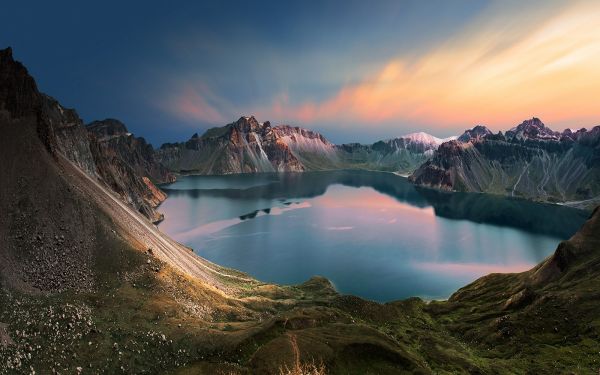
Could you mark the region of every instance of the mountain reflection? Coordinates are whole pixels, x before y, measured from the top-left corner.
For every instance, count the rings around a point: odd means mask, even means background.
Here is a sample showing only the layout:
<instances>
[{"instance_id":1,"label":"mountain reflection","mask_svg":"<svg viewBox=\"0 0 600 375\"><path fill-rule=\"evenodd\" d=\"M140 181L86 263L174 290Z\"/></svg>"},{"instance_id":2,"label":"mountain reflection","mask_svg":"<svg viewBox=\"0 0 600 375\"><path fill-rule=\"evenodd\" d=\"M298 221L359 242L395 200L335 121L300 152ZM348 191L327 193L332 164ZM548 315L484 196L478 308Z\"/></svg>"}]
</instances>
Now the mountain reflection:
<instances>
[{"instance_id":1,"label":"mountain reflection","mask_svg":"<svg viewBox=\"0 0 600 375\"><path fill-rule=\"evenodd\" d=\"M212 188L179 189L177 183L162 186L169 196L174 197L181 196L223 198L234 200L251 200L256 199L279 200L285 205L292 204L287 199L304 199L313 198L325 194L329 186L337 184L352 187L370 187L401 202L420 208L433 207L436 216L458 220L467 220L478 223L485 223L516 228L530 232L549 235L565 239L569 237L581 226L588 216L587 212L567 207L533 202L525 200L484 194L468 193L451 193L416 187L408 182L406 178L389 173L349 170L337 171L296 173L278 173L254 175L252 186L220 189ZM241 221L255 218L260 211L269 214L271 207L238 216ZM189 176L185 179L206 178ZM262 184L256 184L257 179L262 179ZM228 175L219 179L227 180Z\"/></svg>"}]
</instances>

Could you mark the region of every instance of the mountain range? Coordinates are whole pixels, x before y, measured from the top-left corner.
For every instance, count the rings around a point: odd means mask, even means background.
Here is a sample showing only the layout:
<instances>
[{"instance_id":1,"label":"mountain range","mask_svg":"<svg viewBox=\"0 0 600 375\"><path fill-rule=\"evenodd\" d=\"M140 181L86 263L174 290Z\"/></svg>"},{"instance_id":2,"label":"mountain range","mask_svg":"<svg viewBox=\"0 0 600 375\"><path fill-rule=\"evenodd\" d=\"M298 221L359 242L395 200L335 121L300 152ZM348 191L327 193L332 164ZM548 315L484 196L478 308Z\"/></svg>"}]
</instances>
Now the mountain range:
<instances>
[{"instance_id":1,"label":"mountain range","mask_svg":"<svg viewBox=\"0 0 600 375\"><path fill-rule=\"evenodd\" d=\"M252 116L247 116L223 127L210 129L201 136L194 134L187 142L163 144L157 152L157 157L160 162L171 170L182 173L207 174L222 174L264 172L295 172L352 168L363 168L408 173L430 157L435 149L445 140L439 139L425 133L414 133L398 138L382 141L369 145L355 143L339 145L335 145L317 132L287 125L271 126L270 122L259 122Z\"/></svg>"},{"instance_id":2,"label":"mountain range","mask_svg":"<svg viewBox=\"0 0 600 375\"><path fill-rule=\"evenodd\" d=\"M156 152L156 160L174 173L221 174L267 172L294 172L359 168L395 172L409 176L411 182L421 186L453 191L480 192L520 197L539 201L564 202L582 208L593 208L600 198L600 127L559 132L553 131L535 117L506 131L495 134L483 125L477 125L457 137L441 139L422 132L365 145L357 143L334 145L319 133L298 127L283 125L273 127L269 122L259 123L252 115L220 128L211 129L201 136L195 134L187 142L163 144Z\"/></svg>"},{"instance_id":3,"label":"mountain range","mask_svg":"<svg viewBox=\"0 0 600 375\"><path fill-rule=\"evenodd\" d=\"M111 119L84 126L76 113L40 92L25 67L13 59L10 48L0 51L0 224L0 373L186 373L279 374L290 368L319 374L374 373L381 374L414 373L596 373L598 368L600 257L600 210L596 209L581 229L538 266L518 274L490 274L456 291L447 301L423 301L417 297L383 304L338 294L327 280L318 276L296 286L281 286L258 281L240 272L210 263L159 231L149 220L160 190L151 182L172 181L171 173L158 164L162 157L141 139L129 134L123 125ZM538 140L528 139L541 130L525 126L496 141L489 135L463 143L452 140L441 145L430 161L437 161L443 147L475 148L488 142L505 142L508 150L534 147L529 142L543 142L545 152L567 143L565 154L580 152L593 162L594 131L576 132L571 142L545 130ZM280 158L266 158L284 163L294 152L277 145L285 132L270 135L264 124L257 131L276 144L270 146L281 151Z\"/></svg>"},{"instance_id":4,"label":"mountain range","mask_svg":"<svg viewBox=\"0 0 600 375\"><path fill-rule=\"evenodd\" d=\"M600 126L588 130L582 129L575 131L567 129L562 132L557 132L550 129L538 118L531 118L503 133L492 134L489 129L479 126L467 131L456 140L444 143L435 152L432 158L419 167L411 176L410 180L419 185L446 190L490 193L522 197L530 199L554 202L576 201L575 204L593 206L600 195Z\"/></svg>"}]
</instances>

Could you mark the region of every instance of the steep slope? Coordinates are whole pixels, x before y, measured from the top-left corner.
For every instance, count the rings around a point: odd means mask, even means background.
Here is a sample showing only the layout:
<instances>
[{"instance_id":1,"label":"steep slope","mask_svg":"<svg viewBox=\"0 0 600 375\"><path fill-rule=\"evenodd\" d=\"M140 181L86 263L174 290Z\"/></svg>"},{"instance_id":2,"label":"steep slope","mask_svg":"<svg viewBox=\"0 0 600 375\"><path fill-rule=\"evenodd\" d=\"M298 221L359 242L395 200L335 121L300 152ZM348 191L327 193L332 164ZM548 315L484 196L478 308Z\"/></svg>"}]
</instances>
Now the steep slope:
<instances>
[{"instance_id":1,"label":"steep slope","mask_svg":"<svg viewBox=\"0 0 600 375\"><path fill-rule=\"evenodd\" d=\"M597 342L600 335L598 316L598 288L600 284L600 273L597 268L600 263L600 209L596 209L591 217L571 239L560 244L554 254L530 271L518 274L493 274L486 276L459 290L445 303L434 303L427 309L434 316L447 318L445 326L450 333L474 348L474 354L499 362L506 361L508 366L506 372L544 373L548 372L561 373L573 372L594 373L598 370Z\"/></svg>"},{"instance_id":2,"label":"steep slope","mask_svg":"<svg viewBox=\"0 0 600 375\"><path fill-rule=\"evenodd\" d=\"M600 126L589 130L582 129L574 133L570 130L566 130L562 133L555 132L548 128L537 118L526 121L505 133L493 134L486 129L480 128L467 131L458 140L442 144L431 159L416 170L410 179L417 184L447 190L484 192L524 197L530 199L556 202L577 201L588 201L591 206L600 194Z\"/></svg>"},{"instance_id":3,"label":"steep slope","mask_svg":"<svg viewBox=\"0 0 600 375\"><path fill-rule=\"evenodd\" d=\"M304 170L323 170L334 169L340 162L335 145L330 142L322 135L316 132L298 127L294 127L287 125L280 125L273 128L273 130L280 142L284 143L302 166Z\"/></svg>"},{"instance_id":4,"label":"steep slope","mask_svg":"<svg viewBox=\"0 0 600 375\"><path fill-rule=\"evenodd\" d=\"M109 140L105 137L98 137L88 131L74 109L66 108L49 96L40 93L34 88L33 93L41 104L40 114L48 124L51 133L52 143L57 152L65 156L89 175L103 182L141 213L154 222L162 220L162 215L154 209L167 197L155 187L152 181L159 182L172 181L172 174L152 159L151 146L146 145L145 141L130 137L126 137L125 141L119 142L120 137L114 137Z\"/></svg>"},{"instance_id":5,"label":"steep slope","mask_svg":"<svg viewBox=\"0 0 600 375\"><path fill-rule=\"evenodd\" d=\"M9 285L31 287L43 290L86 289L91 286L86 280L94 278L92 256L106 250L99 238L110 230L115 238L130 237L128 243L143 249L153 248L157 256L176 264L188 273L200 279L208 280L207 270L219 270L216 266L207 266L208 262L202 263L202 259L191 255L189 250L164 236L129 204L123 201L119 193L111 190L93 175L82 161L92 160L96 163L108 163L104 160L69 157L62 149L75 153L73 147L65 148L65 140L78 140L73 136L61 135L65 128L77 133L76 121L70 124L57 123L47 109L48 98L38 93L35 83L22 65L12 59L11 50L0 50L0 87L6 87L9 79L17 83L0 98L0 111L1 129L5 137L1 138L0 149L3 166L0 170L0 198L2 238L6 239L0 248L0 275ZM49 139L45 134L53 134Z\"/></svg>"}]
</instances>

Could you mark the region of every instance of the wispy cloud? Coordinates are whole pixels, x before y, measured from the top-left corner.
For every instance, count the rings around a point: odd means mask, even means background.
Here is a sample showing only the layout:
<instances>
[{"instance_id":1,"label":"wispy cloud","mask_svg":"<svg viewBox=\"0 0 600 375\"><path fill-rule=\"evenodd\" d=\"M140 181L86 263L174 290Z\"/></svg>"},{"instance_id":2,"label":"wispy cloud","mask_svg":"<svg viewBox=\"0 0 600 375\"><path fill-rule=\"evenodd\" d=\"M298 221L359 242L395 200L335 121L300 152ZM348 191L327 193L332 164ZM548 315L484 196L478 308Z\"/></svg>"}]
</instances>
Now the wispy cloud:
<instances>
[{"instance_id":1,"label":"wispy cloud","mask_svg":"<svg viewBox=\"0 0 600 375\"><path fill-rule=\"evenodd\" d=\"M380 62L377 69L354 69L354 77L346 69L337 89L327 90L333 94L323 97L322 91L311 96L309 88L301 93L286 89L286 81L300 69L311 69L304 64L282 67L275 63L277 55L273 53L265 60L272 62L273 78L279 83L269 85L250 76L235 77L241 81L239 90L229 95L236 86L228 82L221 88L223 77L216 80L188 71L188 81L178 76L173 93L162 106L170 113L190 123L222 125L243 114L256 114L259 118L277 123L284 121L306 126L324 128L328 126L366 133L382 129L393 136L400 125L412 124L410 131L420 128L456 132L478 123L483 123L499 131L532 116L538 116L554 128L588 126L600 122L597 100L600 84L600 70L596 67L600 58L600 33L596 31L600 22L600 4L592 1L526 3L508 0L495 2L461 29L425 47L403 49L393 58ZM331 67L322 71L314 71L315 75L326 76ZM236 72L235 65L228 66L228 72ZM336 51L320 51L328 57ZM197 81L213 83L214 89Z\"/></svg>"},{"instance_id":2,"label":"wispy cloud","mask_svg":"<svg viewBox=\"0 0 600 375\"><path fill-rule=\"evenodd\" d=\"M200 84L193 85L186 85L176 90L166 103L162 104L163 108L182 120L199 123L220 125L230 119L226 118L213 102L215 95L209 90L207 86Z\"/></svg>"},{"instance_id":3,"label":"wispy cloud","mask_svg":"<svg viewBox=\"0 0 600 375\"><path fill-rule=\"evenodd\" d=\"M416 59L398 57L384 63L378 73L362 79L359 83L344 86L335 95L320 101L308 101L292 104L287 93L276 96L271 106L258 111L266 116L290 118L305 123L325 122L346 123L350 122L374 125L396 121L435 124L440 128L462 124L485 123L499 129L533 115L540 116L550 123L596 123L600 117L597 102L600 84L600 70L596 67L600 59L600 33L596 30L600 22L600 5L595 2L570 2L567 7L554 6L542 13L538 8L522 11L512 24L502 25L495 21L493 12L488 12L458 35Z\"/></svg>"}]
</instances>

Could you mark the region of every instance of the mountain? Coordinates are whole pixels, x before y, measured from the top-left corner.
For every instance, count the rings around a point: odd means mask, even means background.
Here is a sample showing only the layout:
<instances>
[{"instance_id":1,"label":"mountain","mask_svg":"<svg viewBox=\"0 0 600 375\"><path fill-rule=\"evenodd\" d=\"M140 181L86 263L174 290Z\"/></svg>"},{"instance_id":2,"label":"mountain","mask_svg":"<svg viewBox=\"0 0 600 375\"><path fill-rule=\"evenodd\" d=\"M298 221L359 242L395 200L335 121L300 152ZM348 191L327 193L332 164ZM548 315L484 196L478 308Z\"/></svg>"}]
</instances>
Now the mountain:
<instances>
[{"instance_id":1,"label":"mountain","mask_svg":"<svg viewBox=\"0 0 600 375\"><path fill-rule=\"evenodd\" d=\"M237 121L223 127L211 129L201 136L194 134L191 139L183 143L164 143L157 152L157 158L163 165L176 172L203 174L221 174L289 171L294 172L351 168L362 168L384 170L398 172L411 172L432 155L434 150L445 140L437 138L425 133L414 133L398 138L377 142L371 145L353 144L334 145L319 133L298 127L283 125L272 127L269 122L260 123L253 117L242 117Z\"/></svg>"},{"instance_id":2,"label":"mountain","mask_svg":"<svg viewBox=\"0 0 600 375\"><path fill-rule=\"evenodd\" d=\"M441 139L424 132L415 132L402 136L401 139L404 139L414 144L420 144L433 150L437 148L440 144L457 138L453 136Z\"/></svg>"},{"instance_id":3,"label":"mountain","mask_svg":"<svg viewBox=\"0 0 600 375\"><path fill-rule=\"evenodd\" d=\"M365 145L357 143L343 144L337 147L339 154L339 158L341 162L336 166L339 168L360 168L395 172L402 173L410 173L432 156L434 151L444 142L454 138L441 139L420 131L419 133L413 133L400 137L376 142L370 145Z\"/></svg>"},{"instance_id":4,"label":"mountain","mask_svg":"<svg viewBox=\"0 0 600 375\"><path fill-rule=\"evenodd\" d=\"M133 168L137 175L146 177L154 183L165 183L175 181L175 176L170 171L156 160L155 152L151 144L147 143L144 138L135 136L129 132L124 124L118 120L114 119L99 120L86 125L87 130L94 135L96 140L105 150L105 154L112 152L129 166Z\"/></svg>"},{"instance_id":5,"label":"mountain","mask_svg":"<svg viewBox=\"0 0 600 375\"><path fill-rule=\"evenodd\" d=\"M468 130L455 141L443 143L435 153L432 158L417 169L410 178L416 184L445 190L483 192L523 197L530 199L557 202L581 201L591 207L600 195L600 126L589 130L581 129L575 132L568 129L561 133L549 129L537 117L526 121L504 133L492 134L487 128L479 127Z\"/></svg>"},{"instance_id":6,"label":"mountain","mask_svg":"<svg viewBox=\"0 0 600 375\"><path fill-rule=\"evenodd\" d=\"M598 302L600 281L600 210L596 210L576 235L560 244L553 255L531 270L519 274L490 274L460 289L446 301L426 301L416 298L382 304L337 293L326 279L317 276L300 285L281 286L260 282L239 272L210 263L162 233L98 175L91 173L100 169L126 165L124 159L112 166L114 156L103 156L93 135L86 148L80 124L65 107L50 106L23 65L13 60L10 48L0 52L0 212L0 373L174 373L281 374L287 369L318 369L313 374L484 373L596 373L598 366ZM469 214L449 202L448 209L459 217ZM55 119L61 108L66 114Z\"/></svg>"},{"instance_id":7,"label":"mountain","mask_svg":"<svg viewBox=\"0 0 600 375\"><path fill-rule=\"evenodd\" d=\"M330 144L316 133L309 133L297 128L272 128L269 122L260 123L253 117L241 117L237 121L220 128L209 129L205 134L200 137L196 134L185 143L163 144L157 154L159 161L172 170L179 172L191 172L201 174L222 174L283 171L296 172L305 170L304 166L293 152L288 143L297 143L298 149L302 149L311 145L321 147L326 150Z\"/></svg>"},{"instance_id":8,"label":"mountain","mask_svg":"<svg viewBox=\"0 0 600 375\"><path fill-rule=\"evenodd\" d=\"M477 125L471 129L467 129L462 135L458 137L458 141L465 143L473 140L477 141L478 140L492 134L492 132L486 127L482 125Z\"/></svg>"},{"instance_id":9,"label":"mountain","mask_svg":"<svg viewBox=\"0 0 600 375\"><path fill-rule=\"evenodd\" d=\"M131 136L115 135L109 138L101 134L96 134L93 126L88 129L84 125L75 110L66 108L50 96L43 94L32 88L36 99L40 104L40 115L47 124L50 141L49 148L63 155L89 175L100 181L120 196L126 202L142 213L153 222L162 220L162 215L154 209L165 199L166 195L156 188L153 182L164 182L173 180L173 175L158 163L153 160L151 146L147 145L143 139L137 139Z\"/></svg>"}]
</instances>

